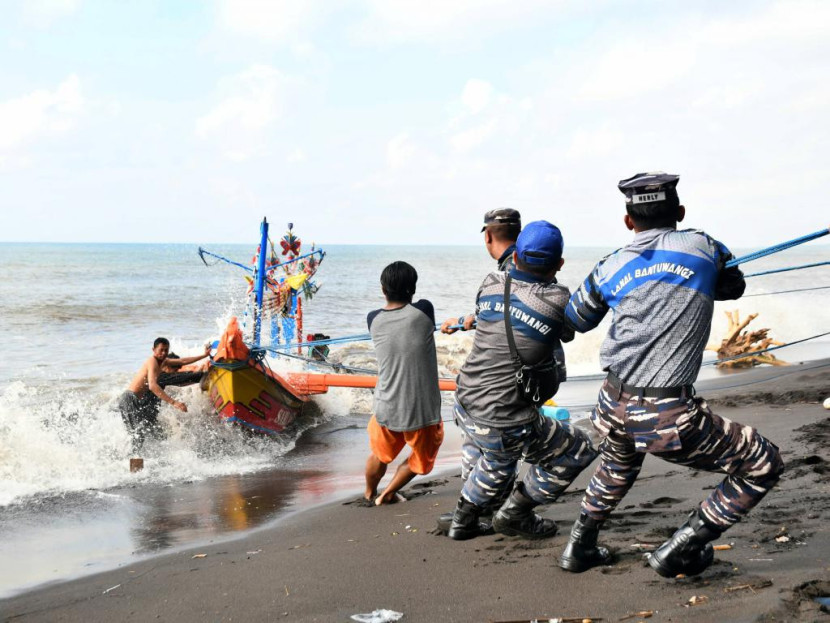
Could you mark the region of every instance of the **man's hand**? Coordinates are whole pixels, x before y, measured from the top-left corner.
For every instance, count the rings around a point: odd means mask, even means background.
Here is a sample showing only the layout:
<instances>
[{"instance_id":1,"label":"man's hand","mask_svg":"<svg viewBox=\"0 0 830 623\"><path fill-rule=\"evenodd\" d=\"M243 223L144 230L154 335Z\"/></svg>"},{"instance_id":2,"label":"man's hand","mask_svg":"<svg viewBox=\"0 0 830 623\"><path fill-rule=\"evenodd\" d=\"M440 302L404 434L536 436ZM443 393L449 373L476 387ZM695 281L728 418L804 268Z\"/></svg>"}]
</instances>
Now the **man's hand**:
<instances>
[{"instance_id":1,"label":"man's hand","mask_svg":"<svg viewBox=\"0 0 830 623\"><path fill-rule=\"evenodd\" d=\"M205 351L203 357L205 356L209 356L211 352L211 345L212 344L208 343L206 344L205 345Z\"/></svg>"},{"instance_id":2,"label":"man's hand","mask_svg":"<svg viewBox=\"0 0 830 623\"><path fill-rule=\"evenodd\" d=\"M469 314L464 317L463 328L464 331L468 331L475 327L476 322L476 318L475 314Z\"/></svg>"},{"instance_id":3,"label":"man's hand","mask_svg":"<svg viewBox=\"0 0 830 623\"><path fill-rule=\"evenodd\" d=\"M447 334L451 334L455 333L458 329L452 327L459 324L459 319L455 318L451 318L453 319L448 319L443 322L440 329L442 333Z\"/></svg>"},{"instance_id":4,"label":"man's hand","mask_svg":"<svg viewBox=\"0 0 830 623\"><path fill-rule=\"evenodd\" d=\"M175 401L173 404L174 408L186 413L188 411L187 407L185 403L179 401Z\"/></svg>"}]
</instances>

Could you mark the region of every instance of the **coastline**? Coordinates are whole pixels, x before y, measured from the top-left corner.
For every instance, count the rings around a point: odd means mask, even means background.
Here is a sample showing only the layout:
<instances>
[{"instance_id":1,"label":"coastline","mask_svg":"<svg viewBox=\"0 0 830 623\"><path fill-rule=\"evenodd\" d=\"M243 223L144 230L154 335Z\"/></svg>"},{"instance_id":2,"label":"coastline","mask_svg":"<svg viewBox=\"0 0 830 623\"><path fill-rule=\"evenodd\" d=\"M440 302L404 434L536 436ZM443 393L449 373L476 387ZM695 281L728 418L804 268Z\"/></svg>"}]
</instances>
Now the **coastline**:
<instances>
[{"instance_id":1,"label":"coastline","mask_svg":"<svg viewBox=\"0 0 830 623\"><path fill-rule=\"evenodd\" d=\"M532 541L494 535L458 543L432 533L437 515L453 507L461 482L455 472L432 475L411 487L421 495L405 503L372 509L337 501L289 515L243 536L168 553L84 578L44 586L0 602L3 620L145 620L154 618L184 620L348 620L350 615L385 608L403 612L407 621L515 621L543 617L575 617L614 620L642 611L654 611L653 620L711 621L814 620L823 616L810 594L830 595L830 486L828 482L830 419L821 405L789 401L830 392L830 370L826 361L743 389L714 389L704 394L719 414L755 426L781 448L787 469L778 487L741 523L717 541L733 547L717 553L715 564L697 578L663 580L644 564L636 543L654 543L666 538L720 477L675 466L649 457L637 483L599 537L618 552L617 564L571 576L555 566L592 469L586 470L556 504L541 509L541 513L558 521L560 533L550 540ZM701 605L689 606L691 597L700 597Z\"/></svg>"}]
</instances>

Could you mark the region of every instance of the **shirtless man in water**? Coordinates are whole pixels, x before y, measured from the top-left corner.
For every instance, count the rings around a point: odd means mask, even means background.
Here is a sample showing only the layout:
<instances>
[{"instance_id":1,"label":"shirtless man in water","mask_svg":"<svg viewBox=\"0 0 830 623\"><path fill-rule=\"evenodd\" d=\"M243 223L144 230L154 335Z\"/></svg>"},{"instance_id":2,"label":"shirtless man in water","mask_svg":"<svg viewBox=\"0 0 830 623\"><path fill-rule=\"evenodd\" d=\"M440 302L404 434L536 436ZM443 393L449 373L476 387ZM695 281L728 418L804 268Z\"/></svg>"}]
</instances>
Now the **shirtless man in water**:
<instances>
[{"instance_id":1,"label":"shirtless man in water","mask_svg":"<svg viewBox=\"0 0 830 623\"><path fill-rule=\"evenodd\" d=\"M137 447L141 447L147 434L158 435L159 431L157 419L160 400L166 402L183 412L187 412L186 404L173 398L167 394L159 383L162 365L168 357L169 349L169 342L166 338L160 337L153 342L153 356L148 358L134 377L127 390L119 397L118 406L125 424L134 437ZM176 364L185 365L200 360L209 354L209 348L206 348L205 355L177 359Z\"/></svg>"}]
</instances>

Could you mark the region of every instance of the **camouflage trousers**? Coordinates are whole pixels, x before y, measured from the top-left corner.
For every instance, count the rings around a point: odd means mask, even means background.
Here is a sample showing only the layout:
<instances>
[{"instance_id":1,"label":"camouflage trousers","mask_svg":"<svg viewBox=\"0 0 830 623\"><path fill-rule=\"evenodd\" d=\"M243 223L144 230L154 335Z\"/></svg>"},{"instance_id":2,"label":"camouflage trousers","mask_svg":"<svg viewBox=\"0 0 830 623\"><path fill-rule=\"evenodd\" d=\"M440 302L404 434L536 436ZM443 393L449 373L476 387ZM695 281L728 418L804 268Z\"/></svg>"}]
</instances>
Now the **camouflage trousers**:
<instances>
[{"instance_id":1,"label":"camouflage trousers","mask_svg":"<svg viewBox=\"0 0 830 623\"><path fill-rule=\"evenodd\" d=\"M530 465L523 481L525 494L539 504L552 503L565 490L581 471L596 458L597 453L585 432L540 415L534 421L506 428L498 428L476 423L457 401L454 408L456 421L472 444L480 450L480 456L473 466L463 486L461 494L467 501L485 508L493 506L495 502L509 493L515 480L518 461L522 460Z\"/></svg>"},{"instance_id":2,"label":"camouflage trousers","mask_svg":"<svg viewBox=\"0 0 830 623\"><path fill-rule=\"evenodd\" d=\"M592 423L603 439L600 445L600 462L582 500L582 511L598 521L606 519L633 485L640 471L647 452L667 461L711 472L723 472L728 475L701 505L702 514L710 523L723 529L735 524L753 508L777 482L784 468L778 448L751 427L745 426L714 414L701 398L639 398L618 390L606 382L601 389L597 404L592 413Z\"/></svg>"}]
</instances>

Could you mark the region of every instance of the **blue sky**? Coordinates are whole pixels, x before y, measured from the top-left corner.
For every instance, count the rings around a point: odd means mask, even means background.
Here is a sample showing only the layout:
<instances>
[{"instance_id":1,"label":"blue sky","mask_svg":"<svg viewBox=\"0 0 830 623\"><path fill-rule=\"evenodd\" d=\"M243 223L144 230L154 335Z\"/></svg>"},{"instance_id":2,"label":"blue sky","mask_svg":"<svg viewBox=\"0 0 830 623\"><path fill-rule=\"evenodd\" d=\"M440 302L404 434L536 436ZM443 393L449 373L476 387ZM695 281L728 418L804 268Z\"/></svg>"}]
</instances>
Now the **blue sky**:
<instances>
[{"instance_id":1,"label":"blue sky","mask_svg":"<svg viewBox=\"0 0 830 623\"><path fill-rule=\"evenodd\" d=\"M1 0L4 18L0 33L0 241L251 242L263 214L278 225L291 220L303 237L325 243L476 244L483 211L504 205L520 209L526 221L544 218L561 226L567 244L604 246L624 243L630 237L621 224L624 205L615 182L640 171L665 170L681 174L679 190L691 226L704 228L731 246L759 246L826 227L829 135L830 4L819 2L522 1L471 0L185 1Z\"/></svg>"}]
</instances>

